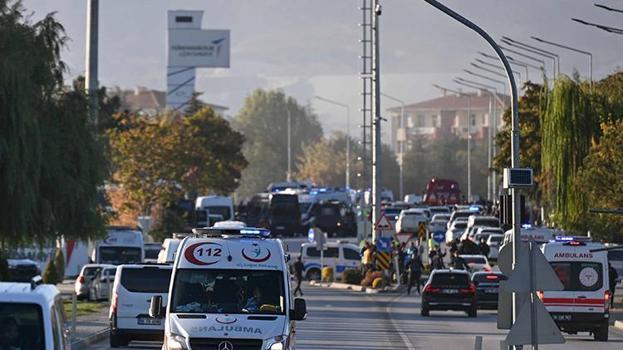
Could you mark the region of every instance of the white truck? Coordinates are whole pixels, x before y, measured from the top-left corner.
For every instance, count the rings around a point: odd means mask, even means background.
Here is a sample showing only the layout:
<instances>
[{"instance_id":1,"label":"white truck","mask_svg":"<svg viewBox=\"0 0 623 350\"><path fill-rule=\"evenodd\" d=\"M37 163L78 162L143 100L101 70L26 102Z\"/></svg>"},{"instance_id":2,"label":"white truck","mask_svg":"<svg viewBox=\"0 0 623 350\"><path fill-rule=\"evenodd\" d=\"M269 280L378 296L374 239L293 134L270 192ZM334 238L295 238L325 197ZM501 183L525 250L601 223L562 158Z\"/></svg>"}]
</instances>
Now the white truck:
<instances>
[{"instance_id":1,"label":"white truck","mask_svg":"<svg viewBox=\"0 0 623 350\"><path fill-rule=\"evenodd\" d=\"M211 226L218 221L234 220L234 205L232 197L224 196L210 195L208 196L203 196L197 197L195 202L196 220L197 227L207 227Z\"/></svg>"},{"instance_id":2,"label":"white truck","mask_svg":"<svg viewBox=\"0 0 623 350\"><path fill-rule=\"evenodd\" d=\"M144 259L144 244L142 232L126 227L118 227L112 226L107 229L107 235L105 239L94 241L91 256L92 263L103 264L108 264L115 265L137 263L142 263Z\"/></svg>"}]
</instances>

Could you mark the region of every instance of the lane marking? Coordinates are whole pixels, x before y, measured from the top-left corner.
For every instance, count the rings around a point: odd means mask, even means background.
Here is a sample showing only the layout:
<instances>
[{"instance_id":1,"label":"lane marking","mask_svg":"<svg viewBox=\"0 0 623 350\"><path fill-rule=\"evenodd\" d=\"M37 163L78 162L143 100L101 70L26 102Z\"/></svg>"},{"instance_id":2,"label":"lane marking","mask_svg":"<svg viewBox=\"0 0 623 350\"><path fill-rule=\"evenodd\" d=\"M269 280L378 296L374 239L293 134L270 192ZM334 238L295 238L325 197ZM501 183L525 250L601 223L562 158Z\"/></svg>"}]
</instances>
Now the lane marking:
<instances>
[{"instance_id":1,"label":"lane marking","mask_svg":"<svg viewBox=\"0 0 623 350\"><path fill-rule=\"evenodd\" d=\"M400 299L404 296L404 294L400 294L395 298L388 303L385 309L391 323L396 332L398 333L403 342L407 347L409 349L416 349L416 348L410 340L408 336L404 333L395 321L392 316L392 311L391 313L392 305L394 304Z\"/></svg>"}]
</instances>

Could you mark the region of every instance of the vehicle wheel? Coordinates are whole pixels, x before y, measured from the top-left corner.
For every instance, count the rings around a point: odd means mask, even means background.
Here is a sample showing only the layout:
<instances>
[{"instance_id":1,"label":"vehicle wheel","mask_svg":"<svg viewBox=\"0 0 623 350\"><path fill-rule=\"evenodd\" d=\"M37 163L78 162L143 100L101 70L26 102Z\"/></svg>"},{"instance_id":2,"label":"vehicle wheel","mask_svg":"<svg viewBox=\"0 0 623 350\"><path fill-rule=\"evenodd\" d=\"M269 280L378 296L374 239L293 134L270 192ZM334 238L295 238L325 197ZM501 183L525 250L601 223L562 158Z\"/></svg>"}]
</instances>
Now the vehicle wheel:
<instances>
[{"instance_id":1,"label":"vehicle wheel","mask_svg":"<svg viewBox=\"0 0 623 350\"><path fill-rule=\"evenodd\" d=\"M594 340L597 341L601 341L605 342L608 341L609 331L608 327L608 323L603 323L600 328L593 331Z\"/></svg>"},{"instance_id":2,"label":"vehicle wheel","mask_svg":"<svg viewBox=\"0 0 623 350\"><path fill-rule=\"evenodd\" d=\"M471 308L467 311L468 317L477 317L477 306L473 305L475 306L469 307Z\"/></svg>"},{"instance_id":3,"label":"vehicle wheel","mask_svg":"<svg viewBox=\"0 0 623 350\"><path fill-rule=\"evenodd\" d=\"M113 348L117 348L123 346L127 346L129 342L126 338L114 333L115 332L111 332L109 337L110 341L110 347Z\"/></svg>"},{"instance_id":4,"label":"vehicle wheel","mask_svg":"<svg viewBox=\"0 0 623 350\"><path fill-rule=\"evenodd\" d=\"M421 308L421 316L426 317L428 317L430 312L429 311L428 307L423 304Z\"/></svg>"},{"instance_id":5,"label":"vehicle wheel","mask_svg":"<svg viewBox=\"0 0 623 350\"><path fill-rule=\"evenodd\" d=\"M319 281L321 278L321 273L319 269L314 268L309 270L306 275L307 280L312 281L310 280L314 280Z\"/></svg>"}]
</instances>

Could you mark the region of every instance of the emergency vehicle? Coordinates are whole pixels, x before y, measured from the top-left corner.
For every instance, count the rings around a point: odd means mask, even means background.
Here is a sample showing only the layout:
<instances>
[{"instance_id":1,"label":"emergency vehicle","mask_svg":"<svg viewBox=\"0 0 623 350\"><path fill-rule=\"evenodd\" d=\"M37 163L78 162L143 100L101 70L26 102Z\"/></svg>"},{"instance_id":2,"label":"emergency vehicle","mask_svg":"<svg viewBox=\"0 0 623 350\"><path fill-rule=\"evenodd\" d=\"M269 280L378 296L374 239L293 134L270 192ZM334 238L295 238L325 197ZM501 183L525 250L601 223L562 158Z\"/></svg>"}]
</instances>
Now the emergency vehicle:
<instances>
[{"instance_id":1,"label":"emergency vehicle","mask_svg":"<svg viewBox=\"0 0 623 350\"><path fill-rule=\"evenodd\" d=\"M609 287L607 252L602 250L605 246L600 243L590 242L580 237L557 237L555 241L543 245L541 249L547 260L564 286L564 291L546 291L537 293L558 326L562 331L572 334L588 331L593 334L595 340L602 341L608 341L609 313L609 307L611 295Z\"/></svg>"},{"instance_id":2,"label":"emergency vehicle","mask_svg":"<svg viewBox=\"0 0 623 350\"><path fill-rule=\"evenodd\" d=\"M323 261L321 262L321 253L317 248L316 243L303 243L301 246L301 255L304 266L304 275L307 280L320 280L321 276L321 264L326 267L332 267L335 274L335 278L339 280L342 273L348 269L356 269L360 267L361 261L360 251L357 245L340 240L336 242L327 242L322 255Z\"/></svg>"},{"instance_id":3,"label":"emergency vehicle","mask_svg":"<svg viewBox=\"0 0 623 350\"><path fill-rule=\"evenodd\" d=\"M214 227L193 230L194 235L184 238L181 242L173 266L166 309L161 295L152 295L149 313L151 317L158 318L164 316L164 350L191 349L245 349L278 350L295 349L295 321L304 320L307 315L305 299L294 299L291 290L287 255L280 240L270 238L270 231L256 228Z\"/></svg>"}]
</instances>

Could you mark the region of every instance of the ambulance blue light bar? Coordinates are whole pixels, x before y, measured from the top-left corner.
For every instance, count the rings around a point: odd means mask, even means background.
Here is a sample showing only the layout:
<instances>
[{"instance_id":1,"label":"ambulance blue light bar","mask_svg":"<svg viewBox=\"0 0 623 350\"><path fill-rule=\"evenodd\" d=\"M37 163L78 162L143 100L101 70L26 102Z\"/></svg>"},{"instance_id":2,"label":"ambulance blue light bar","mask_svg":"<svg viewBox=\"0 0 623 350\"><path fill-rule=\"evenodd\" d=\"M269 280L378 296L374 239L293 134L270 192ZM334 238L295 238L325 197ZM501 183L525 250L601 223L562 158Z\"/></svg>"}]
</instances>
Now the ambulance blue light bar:
<instances>
[{"instance_id":1,"label":"ambulance blue light bar","mask_svg":"<svg viewBox=\"0 0 623 350\"><path fill-rule=\"evenodd\" d=\"M216 227L206 227L204 228L197 228L193 229L193 233L197 235L214 236L241 236L248 237L265 238L270 236L271 231L267 229L251 227L238 228Z\"/></svg>"},{"instance_id":2,"label":"ambulance blue light bar","mask_svg":"<svg viewBox=\"0 0 623 350\"><path fill-rule=\"evenodd\" d=\"M556 242L587 242L591 241L591 237L581 236L556 236L555 239Z\"/></svg>"}]
</instances>

